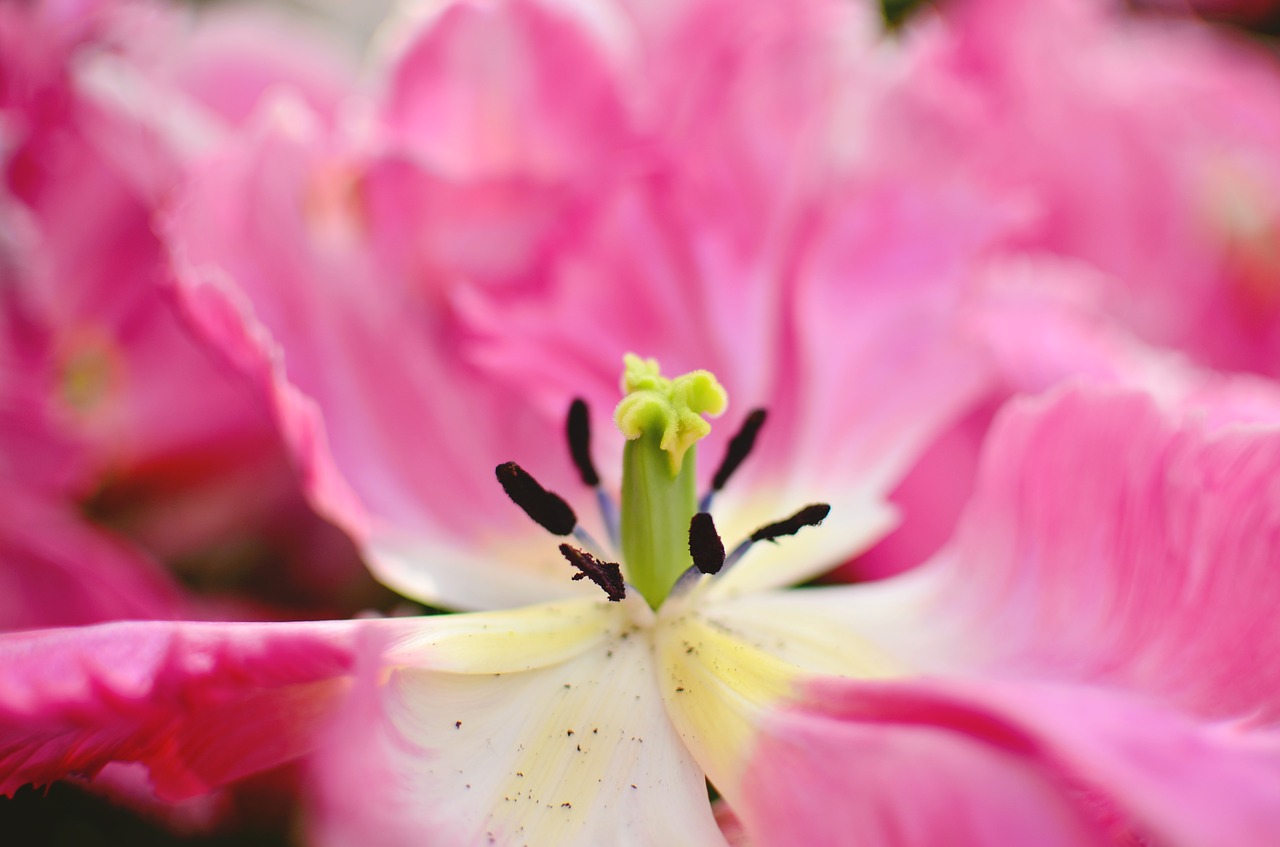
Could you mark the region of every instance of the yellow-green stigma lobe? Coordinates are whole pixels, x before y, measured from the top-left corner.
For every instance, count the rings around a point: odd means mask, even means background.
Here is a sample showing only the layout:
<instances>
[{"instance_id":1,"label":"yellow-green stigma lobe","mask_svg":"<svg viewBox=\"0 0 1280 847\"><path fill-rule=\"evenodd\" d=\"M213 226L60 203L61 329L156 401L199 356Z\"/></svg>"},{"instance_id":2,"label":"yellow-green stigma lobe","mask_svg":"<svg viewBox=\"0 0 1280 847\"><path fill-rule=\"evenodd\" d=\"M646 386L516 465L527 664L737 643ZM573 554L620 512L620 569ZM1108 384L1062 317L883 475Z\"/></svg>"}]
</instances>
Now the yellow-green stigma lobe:
<instances>
[{"instance_id":1,"label":"yellow-green stigma lobe","mask_svg":"<svg viewBox=\"0 0 1280 847\"><path fill-rule=\"evenodd\" d=\"M689 550L689 524L697 510L696 481L696 442L711 432L704 415L719 416L727 405L727 393L710 372L699 370L671 379L662 378L657 361L627 354L622 382L624 397L615 412L615 422L627 441L624 449L621 505L620 542L628 581L642 593L652 608L658 608L680 575L694 565Z\"/></svg>"}]
</instances>

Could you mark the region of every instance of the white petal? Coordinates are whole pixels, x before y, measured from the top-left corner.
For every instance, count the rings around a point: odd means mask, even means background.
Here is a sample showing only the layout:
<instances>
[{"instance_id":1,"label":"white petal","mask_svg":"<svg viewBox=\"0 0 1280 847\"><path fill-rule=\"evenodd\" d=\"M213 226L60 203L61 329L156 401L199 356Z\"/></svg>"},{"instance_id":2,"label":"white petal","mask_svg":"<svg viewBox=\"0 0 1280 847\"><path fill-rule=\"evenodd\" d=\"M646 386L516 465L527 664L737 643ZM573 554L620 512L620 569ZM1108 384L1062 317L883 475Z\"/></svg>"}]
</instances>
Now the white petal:
<instances>
[{"instance_id":1,"label":"white petal","mask_svg":"<svg viewBox=\"0 0 1280 847\"><path fill-rule=\"evenodd\" d=\"M770 641L772 651L805 669L864 678L933 672L956 668L957 650L954 633L937 624L938 581L930 569L921 568L892 578L863 584L760 593L708 602L705 613L724 625ZM708 597L715 589L714 580L707 580Z\"/></svg>"},{"instance_id":2,"label":"white petal","mask_svg":"<svg viewBox=\"0 0 1280 847\"><path fill-rule=\"evenodd\" d=\"M585 581L572 581L574 570L558 553L556 539L540 530L509 544L483 544L479 540L457 545L423 534L411 536L384 532L375 533L365 545L364 554L374 575L381 583L406 596L425 603L450 609L475 610L505 609L566 598L599 596L600 590ZM542 554L530 558L529 551L538 551Z\"/></svg>"},{"instance_id":3,"label":"white petal","mask_svg":"<svg viewBox=\"0 0 1280 847\"><path fill-rule=\"evenodd\" d=\"M751 642L771 655L806 673L845 676L861 679L881 678L902 675L910 671L898 655L891 653L865 633L856 614L850 614L846 607L856 598L862 585L836 588L819 588L762 593L707 603L702 610L702 617L723 629Z\"/></svg>"},{"instance_id":4,"label":"white petal","mask_svg":"<svg viewBox=\"0 0 1280 847\"><path fill-rule=\"evenodd\" d=\"M399 668L427 668L461 674L493 674L512 673L560 664L617 637L620 630L630 633L634 619L652 618L642 598L630 597L621 604L592 600L574 600L495 612L439 616L395 643L384 653L384 664Z\"/></svg>"},{"instance_id":5,"label":"white petal","mask_svg":"<svg viewBox=\"0 0 1280 847\"><path fill-rule=\"evenodd\" d=\"M367 795L345 801L339 821L345 829L327 833L332 844L347 838L382 844L643 845L724 844L710 808L702 772L671 725L657 688L650 632L632 623L636 612L625 603L589 602L438 619L420 635L392 647L387 656L400 666L386 673L377 691L376 712L355 726L362 735L345 739L348 751L340 764L352 773L346 788L365 780ZM402 664L410 659L438 666Z\"/></svg>"}]
</instances>

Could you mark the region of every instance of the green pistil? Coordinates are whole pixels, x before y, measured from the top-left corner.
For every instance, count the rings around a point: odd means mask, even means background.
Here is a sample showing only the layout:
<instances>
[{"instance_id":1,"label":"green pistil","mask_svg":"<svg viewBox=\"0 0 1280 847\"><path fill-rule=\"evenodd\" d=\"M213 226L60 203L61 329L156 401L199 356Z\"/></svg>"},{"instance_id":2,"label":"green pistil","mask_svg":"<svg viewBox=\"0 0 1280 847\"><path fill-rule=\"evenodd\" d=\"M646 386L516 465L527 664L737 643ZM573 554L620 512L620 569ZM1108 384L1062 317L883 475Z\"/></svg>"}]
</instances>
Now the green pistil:
<instances>
[{"instance_id":1,"label":"green pistil","mask_svg":"<svg viewBox=\"0 0 1280 847\"><path fill-rule=\"evenodd\" d=\"M659 607L680 575L693 565L689 550L689 524L697 508L695 443L711 431L703 415L718 416L728 403L725 391L708 371L698 370L669 380L661 376L656 360L626 354L622 387L625 395L615 413L615 423L628 441L624 448L620 527L623 562L629 580L655 609Z\"/></svg>"}]
</instances>

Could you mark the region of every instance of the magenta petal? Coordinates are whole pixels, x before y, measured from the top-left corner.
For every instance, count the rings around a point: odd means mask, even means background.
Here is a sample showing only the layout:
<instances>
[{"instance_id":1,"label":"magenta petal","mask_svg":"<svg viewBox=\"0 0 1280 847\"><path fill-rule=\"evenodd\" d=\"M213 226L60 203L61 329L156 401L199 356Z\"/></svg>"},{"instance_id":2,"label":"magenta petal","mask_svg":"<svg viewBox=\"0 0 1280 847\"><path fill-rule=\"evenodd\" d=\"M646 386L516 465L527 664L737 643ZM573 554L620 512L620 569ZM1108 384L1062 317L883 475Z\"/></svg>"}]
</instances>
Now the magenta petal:
<instances>
[{"instance_id":1,"label":"magenta petal","mask_svg":"<svg viewBox=\"0 0 1280 847\"><path fill-rule=\"evenodd\" d=\"M926 667L979 666L1039 676L1097 681L1141 689L1211 717L1246 717L1268 722L1280 715L1280 664L1265 659L1280 652L1280 632L1274 625L1280 590L1274 540L1280 531L1280 432L1273 427L1230 425L1213 430L1200 420L1162 413L1146 395L1099 389L1078 389L1007 408L991 433L974 497L954 541L929 567L919 584L929 596L917 610L925 616L942 655L926 661Z\"/></svg>"},{"instance_id":2,"label":"magenta petal","mask_svg":"<svg viewBox=\"0 0 1280 847\"><path fill-rule=\"evenodd\" d=\"M1221 726L1205 727L1172 712L1128 698L1082 688L1018 686L988 682L980 684L865 685L829 679L813 687L809 705L779 715L767 727L744 782L744 798L730 798L756 843L870 844L909 847L943 844L973 847L1018 844L1055 845L1104 845L1156 843L1170 847L1216 844L1265 846L1280 829L1280 739L1269 733L1243 733Z\"/></svg>"},{"instance_id":3,"label":"magenta petal","mask_svg":"<svg viewBox=\"0 0 1280 847\"><path fill-rule=\"evenodd\" d=\"M0 792L10 793L26 783L45 783L71 774L93 776L110 762L141 762L149 769L157 796L173 801L200 794L237 778L294 759L314 746L314 737L345 692L358 627L379 625L372 622L274 624L116 623L87 628L18 633L0 637Z\"/></svg>"}]
</instances>

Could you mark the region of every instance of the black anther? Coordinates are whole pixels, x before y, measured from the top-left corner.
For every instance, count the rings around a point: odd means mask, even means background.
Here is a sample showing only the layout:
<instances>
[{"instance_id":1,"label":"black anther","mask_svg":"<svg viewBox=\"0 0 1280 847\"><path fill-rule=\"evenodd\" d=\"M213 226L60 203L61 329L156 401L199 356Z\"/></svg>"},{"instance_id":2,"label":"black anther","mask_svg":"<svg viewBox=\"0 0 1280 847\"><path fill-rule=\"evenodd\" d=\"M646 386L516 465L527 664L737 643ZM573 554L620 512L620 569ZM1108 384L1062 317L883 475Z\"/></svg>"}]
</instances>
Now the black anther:
<instances>
[{"instance_id":1,"label":"black anther","mask_svg":"<svg viewBox=\"0 0 1280 847\"><path fill-rule=\"evenodd\" d=\"M537 523L554 535L569 536L577 525L577 518L571 507L558 495L545 489L515 462L508 462L497 466L495 471L498 480L509 498Z\"/></svg>"},{"instance_id":2,"label":"black anther","mask_svg":"<svg viewBox=\"0 0 1280 847\"><path fill-rule=\"evenodd\" d=\"M562 543L559 547L561 554L580 572L571 577L575 581L584 578L588 578L603 590L611 602L617 602L625 598L625 586L619 564L600 560L589 553Z\"/></svg>"},{"instance_id":3,"label":"black anther","mask_svg":"<svg viewBox=\"0 0 1280 847\"><path fill-rule=\"evenodd\" d=\"M762 408L757 408L749 414L738 431L730 441L724 457L713 478L712 484L713 490L718 491L722 489L732 475L752 451L758 434L765 422L768 413Z\"/></svg>"},{"instance_id":4,"label":"black anther","mask_svg":"<svg viewBox=\"0 0 1280 847\"><path fill-rule=\"evenodd\" d=\"M689 530L689 549L695 567L703 574L714 574L719 572L723 566L726 558L724 545L716 529L711 515L706 512L699 512L692 517Z\"/></svg>"},{"instance_id":5,"label":"black anther","mask_svg":"<svg viewBox=\"0 0 1280 847\"><path fill-rule=\"evenodd\" d=\"M756 530L750 537L751 541L756 542L775 539L796 534L802 528L819 524L828 516L831 507L827 504L821 503L806 506L788 518L781 521L769 524Z\"/></svg>"},{"instance_id":6,"label":"black anther","mask_svg":"<svg viewBox=\"0 0 1280 847\"><path fill-rule=\"evenodd\" d=\"M597 486L600 480L590 454L590 426L588 408L584 400L576 397L570 407L566 426L568 443L573 461L584 484L591 488Z\"/></svg>"}]
</instances>

